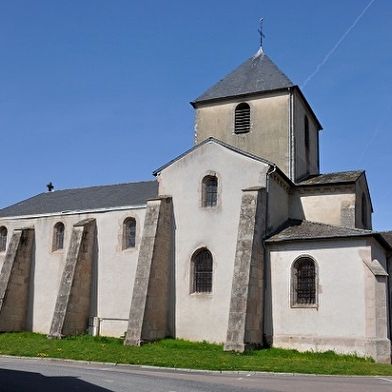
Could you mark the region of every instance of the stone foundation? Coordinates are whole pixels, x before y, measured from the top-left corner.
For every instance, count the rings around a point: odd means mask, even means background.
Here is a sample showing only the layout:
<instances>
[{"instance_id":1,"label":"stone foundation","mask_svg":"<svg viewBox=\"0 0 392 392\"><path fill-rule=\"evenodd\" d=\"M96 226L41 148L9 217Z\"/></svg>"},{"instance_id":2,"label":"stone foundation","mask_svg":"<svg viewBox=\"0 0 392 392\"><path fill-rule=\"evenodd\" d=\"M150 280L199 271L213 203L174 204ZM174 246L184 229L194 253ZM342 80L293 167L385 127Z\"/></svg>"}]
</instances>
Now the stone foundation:
<instances>
[{"instance_id":1,"label":"stone foundation","mask_svg":"<svg viewBox=\"0 0 392 392\"><path fill-rule=\"evenodd\" d=\"M378 363L391 363L391 347L389 339L363 339L331 337L312 337L290 336L274 336L273 341L273 346L276 347L288 349L295 349L302 352L309 351L323 352L326 351L333 351L338 354L354 354L363 357L371 357Z\"/></svg>"}]
</instances>

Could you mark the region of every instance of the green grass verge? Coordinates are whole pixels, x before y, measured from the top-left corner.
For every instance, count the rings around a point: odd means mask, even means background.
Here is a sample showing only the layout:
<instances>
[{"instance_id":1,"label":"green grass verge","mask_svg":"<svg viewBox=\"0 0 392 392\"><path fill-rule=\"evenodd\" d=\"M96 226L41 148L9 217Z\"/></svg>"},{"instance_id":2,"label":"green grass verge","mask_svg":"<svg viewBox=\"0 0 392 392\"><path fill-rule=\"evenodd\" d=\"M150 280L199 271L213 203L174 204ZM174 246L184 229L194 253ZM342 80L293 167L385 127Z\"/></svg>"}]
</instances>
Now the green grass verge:
<instances>
[{"instance_id":1,"label":"green grass verge","mask_svg":"<svg viewBox=\"0 0 392 392\"><path fill-rule=\"evenodd\" d=\"M221 345L202 343L189 342L181 340L167 339L137 347L124 346L122 339L103 337L81 336L69 337L61 340L49 339L44 334L24 333L6 333L0 334L0 354L17 356L58 358L123 364L146 365L163 367L199 369L225 371L254 371L344 375L392 375L392 365L375 364L372 360L349 355L337 355L333 352L319 353L300 353L295 350L284 350L275 348L251 351L241 354L230 352L224 352Z\"/></svg>"}]
</instances>

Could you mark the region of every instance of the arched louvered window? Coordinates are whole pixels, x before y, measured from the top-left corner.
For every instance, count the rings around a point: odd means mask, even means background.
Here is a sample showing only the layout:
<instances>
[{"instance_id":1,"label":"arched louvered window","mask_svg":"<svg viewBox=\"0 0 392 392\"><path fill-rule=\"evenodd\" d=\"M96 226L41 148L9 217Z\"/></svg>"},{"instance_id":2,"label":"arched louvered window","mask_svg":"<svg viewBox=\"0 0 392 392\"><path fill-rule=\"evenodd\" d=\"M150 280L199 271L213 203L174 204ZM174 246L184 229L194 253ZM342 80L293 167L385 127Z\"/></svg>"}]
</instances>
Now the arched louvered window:
<instances>
[{"instance_id":1,"label":"arched louvered window","mask_svg":"<svg viewBox=\"0 0 392 392\"><path fill-rule=\"evenodd\" d=\"M193 275L193 282L192 293L208 293L212 292L212 284L213 264L213 260L210 251L206 249L203 249L196 252L192 259Z\"/></svg>"},{"instance_id":2,"label":"arched louvered window","mask_svg":"<svg viewBox=\"0 0 392 392\"><path fill-rule=\"evenodd\" d=\"M123 249L134 248L136 245L136 220L133 218L128 218L124 220L123 227Z\"/></svg>"},{"instance_id":3,"label":"arched louvered window","mask_svg":"<svg viewBox=\"0 0 392 392\"><path fill-rule=\"evenodd\" d=\"M2 226L1 228L0 226L0 252L4 252L6 251L7 243L7 238L8 232L6 227Z\"/></svg>"},{"instance_id":4,"label":"arched louvered window","mask_svg":"<svg viewBox=\"0 0 392 392\"><path fill-rule=\"evenodd\" d=\"M309 257L301 257L295 261L293 265L292 276L292 305L296 306L316 305L316 269L315 262Z\"/></svg>"},{"instance_id":5,"label":"arched louvered window","mask_svg":"<svg viewBox=\"0 0 392 392\"><path fill-rule=\"evenodd\" d=\"M246 103L241 103L236 107L235 111L235 115L234 130L235 134L247 133L250 129L250 106Z\"/></svg>"},{"instance_id":6,"label":"arched louvered window","mask_svg":"<svg viewBox=\"0 0 392 392\"><path fill-rule=\"evenodd\" d=\"M207 176L203 178L202 185L202 206L205 207L213 207L217 205L218 182L218 180L216 176Z\"/></svg>"},{"instance_id":7,"label":"arched louvered window","mask_svg":"<svg viewBox=\"0 0 392 392\"><path fill-rule=\"evenodd\" d=\"M54 251L58 250L62 250L64 247L64 241L65 227L63 223L59 222L54 226L53 236L53 240L52 249Z\"/></svg>"}]
</instances>

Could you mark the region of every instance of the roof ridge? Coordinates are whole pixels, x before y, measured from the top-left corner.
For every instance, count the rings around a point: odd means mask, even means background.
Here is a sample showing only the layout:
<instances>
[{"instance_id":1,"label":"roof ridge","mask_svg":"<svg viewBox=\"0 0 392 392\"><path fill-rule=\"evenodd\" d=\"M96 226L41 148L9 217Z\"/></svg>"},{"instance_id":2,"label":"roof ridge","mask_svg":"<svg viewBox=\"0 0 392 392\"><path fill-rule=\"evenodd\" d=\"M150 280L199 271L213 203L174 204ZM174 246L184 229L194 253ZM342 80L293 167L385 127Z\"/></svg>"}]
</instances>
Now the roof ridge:
<instances>
[{"instance_id":1,"label":"roof ridge","mask_svg":"<svg viewBox=\"0 0 392 392\"><path fill-rule=\"evenodd\" d=\"M56 189L53 190L49 192L43 192L39 194L35 195L37 196L42 194L60 192L60 191L75 190L80 190L96 188L100 188L117 186L124 185L136 184L147 183L156 182L157 180L155 179L151 179L153 180L148 180L131 182L127 182L111 184L96 185L88 186L84 186L72 188Z\"/></svg>"}]
</instances>

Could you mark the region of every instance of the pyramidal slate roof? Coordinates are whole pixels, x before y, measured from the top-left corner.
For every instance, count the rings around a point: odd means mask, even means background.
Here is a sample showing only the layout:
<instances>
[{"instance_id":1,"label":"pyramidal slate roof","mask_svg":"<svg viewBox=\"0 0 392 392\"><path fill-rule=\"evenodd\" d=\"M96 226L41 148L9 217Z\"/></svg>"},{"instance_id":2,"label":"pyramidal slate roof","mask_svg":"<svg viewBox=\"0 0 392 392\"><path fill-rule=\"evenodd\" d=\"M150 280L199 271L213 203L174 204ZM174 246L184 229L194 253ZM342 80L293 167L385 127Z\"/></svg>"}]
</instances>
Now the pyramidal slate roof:
<instances>
[{"instance_id":1,"label":"pyramidal slate roof","mask_svg":"<svg viewBox=\"0 0 392 392\"><path fill-rule=\"evenodd\" d=\"M260 48L258 52L221 80L192 102L192 105L205 101L214 100L242 95L252 94L291 87L295 86L291 81L270 59Z\"/></svg>"},{"instance_id":2,"label":"pyramidal slate roof","mask_svg":"<svg viewBox=\"0 0 392 392\"><path fill-rule=\"evenodd\" d=\"M147 200L158 196L158 185L157 181L147 181L141 182L89 187L82 188L68 189L42 193L23 201L0 210L0 218L8 217L38 215L54 213L77 211L85 211L109 208L145 205Z\"/></svg>"}]
</instances>

